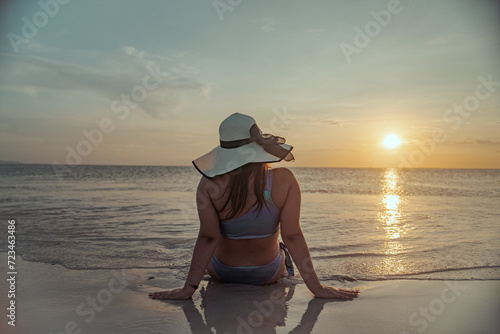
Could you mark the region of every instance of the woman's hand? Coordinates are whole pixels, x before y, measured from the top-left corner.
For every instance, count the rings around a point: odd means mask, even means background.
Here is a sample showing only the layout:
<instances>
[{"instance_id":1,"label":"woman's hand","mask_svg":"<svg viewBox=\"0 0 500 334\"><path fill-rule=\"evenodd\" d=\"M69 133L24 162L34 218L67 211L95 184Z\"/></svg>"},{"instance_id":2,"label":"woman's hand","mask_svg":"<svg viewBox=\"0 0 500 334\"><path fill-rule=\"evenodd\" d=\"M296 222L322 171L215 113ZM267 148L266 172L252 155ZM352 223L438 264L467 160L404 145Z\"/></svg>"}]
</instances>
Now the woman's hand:
<instances>
[{"instance_id":1,"label":"woman's hand","mask_svg":"<svg viewBox=\"0 0 500 334\"><path fill-rule=\"evenodd\" d=\"M191 298L195 291L196 290L191 287L187 286L182 287L184 288L179 288L171 290L155 292L149 294L149 297L153 299L164 300L182 300L191 299Z\"/></svg>"},{"instance_id":2,"label":"woman's hand","mask_svg":"<svg viewBox=\"0 0 500 334\"><path fill-rule=\"evenodd\" d=\"M319 298L323 298L343 300L352 300L357 297L358 297L359 293L359 290L345 289L340 289L324 285L321 285L321 288L317 291L314 292L315 297Z\"/></svg>"}]
</instances>

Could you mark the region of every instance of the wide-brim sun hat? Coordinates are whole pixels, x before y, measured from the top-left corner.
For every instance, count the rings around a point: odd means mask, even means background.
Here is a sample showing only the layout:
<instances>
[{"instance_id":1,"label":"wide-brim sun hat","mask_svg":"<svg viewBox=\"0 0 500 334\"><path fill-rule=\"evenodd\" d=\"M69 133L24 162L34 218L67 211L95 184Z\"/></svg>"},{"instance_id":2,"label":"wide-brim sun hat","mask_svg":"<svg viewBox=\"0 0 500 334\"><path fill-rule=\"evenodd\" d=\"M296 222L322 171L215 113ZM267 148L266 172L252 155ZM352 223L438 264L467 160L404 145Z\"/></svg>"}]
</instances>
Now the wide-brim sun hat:
<instances>
[{"instance_id":1,"label":"wide-brim sun hat","mask_svg":"<svg viewBox=\"0 0 500 334\"><path fill-rule=\"evenodd\" d=\"M267 134L262 134L253 117L239 113L234 113L225 119L219 126L219 133L220 145L216 147L208 153L196 159L192 162L196 169L204 176L210 178L227 173L245 165L251 163L269 163L283 161L293 161L294 157L291 151L293 147L285 143L285 138Z\"/></svg>"}]
</instances>

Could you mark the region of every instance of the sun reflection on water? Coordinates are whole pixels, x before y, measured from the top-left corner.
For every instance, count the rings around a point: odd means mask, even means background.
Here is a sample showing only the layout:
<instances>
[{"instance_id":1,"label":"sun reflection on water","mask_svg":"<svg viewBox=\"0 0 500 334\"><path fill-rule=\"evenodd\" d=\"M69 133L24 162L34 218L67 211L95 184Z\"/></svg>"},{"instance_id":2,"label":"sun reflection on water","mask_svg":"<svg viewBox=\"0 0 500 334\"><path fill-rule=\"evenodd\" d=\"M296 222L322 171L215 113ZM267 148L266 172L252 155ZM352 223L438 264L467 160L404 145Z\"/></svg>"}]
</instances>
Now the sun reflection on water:
<instances>
[{"instance_id":1,"label":"sun reflection on water","mask_svg":"<svg viewBox=\"0 0 500 334\"><path fill-rule=\"evenodd\" d=\"M406 249L402 239L408 232L408 228L403 219L403 214L401 207L403 201L401 197L399 189L400 177L396 169L388 169L385 173L382 188L382 197L381 202L383 209L378 213L378 218L381 223L385 233L384 247L386 256L383 261L382 268L384 274L400 274L405 272L405 264L403 259L398 255L404 253Z\"/></svg>"}]
</instances>

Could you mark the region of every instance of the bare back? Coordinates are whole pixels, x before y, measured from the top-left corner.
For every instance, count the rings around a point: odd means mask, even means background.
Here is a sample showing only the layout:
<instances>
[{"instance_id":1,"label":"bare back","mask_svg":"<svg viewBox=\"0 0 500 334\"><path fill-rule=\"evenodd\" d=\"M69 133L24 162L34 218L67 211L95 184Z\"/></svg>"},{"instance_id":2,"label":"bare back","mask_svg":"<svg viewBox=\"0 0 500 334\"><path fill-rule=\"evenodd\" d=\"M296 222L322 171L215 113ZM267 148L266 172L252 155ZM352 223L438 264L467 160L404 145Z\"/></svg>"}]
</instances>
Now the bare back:
<instances>
[{"instance_id":1,"label":"bare back","mask_svg":"<svg viewBox=\"0 0 500 334\"><path fill-rule=\"evenodd\" d=\"M254 239L230 239L221 235L218 246L215 251L217 258L224 263L231 266L258 266L267 264L275 258L279 250L278 240L279 232L277 232L272 235L267 237ZM229 191L224 192L228 186L230 177L223 175L207 181L206 185L212 204L218 212L219 220L227 220L231 207L223 208L228 199ZM290 171L284 168L273 169L273 182L271 190L271 198L277 208L282 209L286 200L288 189ZM253 176L249 181L248 197L244 208L233 218L238 218L251 210L256 200L253 187Z\"/></svg>"}]
</instances>

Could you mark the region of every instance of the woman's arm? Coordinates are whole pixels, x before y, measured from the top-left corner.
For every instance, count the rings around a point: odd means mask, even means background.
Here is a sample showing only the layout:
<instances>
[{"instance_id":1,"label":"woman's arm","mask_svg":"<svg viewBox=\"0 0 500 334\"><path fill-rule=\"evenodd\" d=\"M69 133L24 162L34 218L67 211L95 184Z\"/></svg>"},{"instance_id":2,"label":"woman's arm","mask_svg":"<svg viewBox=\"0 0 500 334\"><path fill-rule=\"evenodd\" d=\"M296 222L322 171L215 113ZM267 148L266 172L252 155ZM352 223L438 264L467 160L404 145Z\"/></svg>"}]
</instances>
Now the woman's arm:
<instances>
[{"instance_id":1,"label":"woman's arm","mask_svg":"<svg viewBox=\"0 0 500 334\"><path fill-rule=\"evenodd\" d=\"M208 189L214 189L208 185L210 181L206 178L202 178L198 186L196 195L196 199L200 224L200 229L193 253L190 267L186 282L183 288L149 294L152 299L190 299L196 290L192 285L198 286L203 276L211 258L217 246L220 234L219 225L219 219L217 211L213 205Z\"/></svg>"},{"instance_id":2,"label":"woman's arm","mask_svg":"<svg viewBox=\"0 0 500 334\"><path fill-rule=\"evenodd\" d=\"M300 217L301 193L299 185L293 173L287 169L283 169L284 174L283 180L287 189L287 193L285 201L281 211L280 219L281 225L281 234L283 241L288 249L306 285L313 294L317 297L323 298L346 299L352 299L358 295L358 291L347 289L338 289L321 284L314 269L308 247L300 226Z\"/></svg>"}]
</instances>

